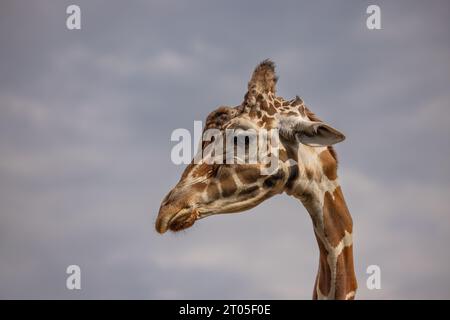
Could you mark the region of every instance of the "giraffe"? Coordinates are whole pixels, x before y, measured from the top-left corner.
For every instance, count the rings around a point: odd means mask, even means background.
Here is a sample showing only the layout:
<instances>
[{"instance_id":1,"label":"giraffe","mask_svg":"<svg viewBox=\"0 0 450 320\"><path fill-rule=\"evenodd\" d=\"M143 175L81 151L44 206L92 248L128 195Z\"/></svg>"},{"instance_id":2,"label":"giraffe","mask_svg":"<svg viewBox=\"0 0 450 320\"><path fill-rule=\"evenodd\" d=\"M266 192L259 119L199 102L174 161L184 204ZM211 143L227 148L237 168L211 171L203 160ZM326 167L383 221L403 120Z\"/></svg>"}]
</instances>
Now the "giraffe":
<instances>
[{"instance_id":1,"label":"giraffe","mask_svg":"<svg viewBox=\"0 0 450 320\"><path fill-rule=\"evenodd\" d=\"M319 250L319 265L313 292L313 299L354 299L357 287L353 261L352 219L346 204L337 176L337 155L332 145L346 139L343 134L321 120L311 112L300 97L289 100L276 96L277 77L274 62L265 59L255 69L248 84L248 90L241 104L234 107L222 106L209 114L206 120L204 130L216 129L222 132L227 129L277 129L279 133L279 160L275 171L269 175L261 174L262 167L268 164L237 164L196 162L192 161L186 168L177 184L162 201L155 225L156 231L162 234L168 230L175 232L190 227L198 220L216 214L240 212L254 207L272 196L283 193L298 198L310 215ZM209 142L203 142L202 149L207 146Z\"/></svg>"}]
</instances>

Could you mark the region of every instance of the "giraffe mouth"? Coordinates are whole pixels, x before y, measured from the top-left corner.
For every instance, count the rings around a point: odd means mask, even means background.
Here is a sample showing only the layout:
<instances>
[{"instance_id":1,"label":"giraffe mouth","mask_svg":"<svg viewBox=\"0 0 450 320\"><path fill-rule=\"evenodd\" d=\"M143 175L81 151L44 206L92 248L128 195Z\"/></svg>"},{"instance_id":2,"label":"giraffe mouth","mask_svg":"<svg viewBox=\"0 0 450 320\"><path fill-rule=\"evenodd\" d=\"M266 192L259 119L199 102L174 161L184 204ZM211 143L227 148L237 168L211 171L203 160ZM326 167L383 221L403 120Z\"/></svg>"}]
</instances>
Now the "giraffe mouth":
<instances>
[{"instance_id":1,"label":"giraffe mouth","mask_svg":"<svg viewBox=\"0 0 450 320\"><path fill-rule=\"evenodd\" d=\"M167 225L167 229L168 229L174 232L180 231L184 229L186 229L192 226L198 218L199 214L197 210L192 208L184 208L179 211L168 221Z\"/></svg>"}]
</instances>

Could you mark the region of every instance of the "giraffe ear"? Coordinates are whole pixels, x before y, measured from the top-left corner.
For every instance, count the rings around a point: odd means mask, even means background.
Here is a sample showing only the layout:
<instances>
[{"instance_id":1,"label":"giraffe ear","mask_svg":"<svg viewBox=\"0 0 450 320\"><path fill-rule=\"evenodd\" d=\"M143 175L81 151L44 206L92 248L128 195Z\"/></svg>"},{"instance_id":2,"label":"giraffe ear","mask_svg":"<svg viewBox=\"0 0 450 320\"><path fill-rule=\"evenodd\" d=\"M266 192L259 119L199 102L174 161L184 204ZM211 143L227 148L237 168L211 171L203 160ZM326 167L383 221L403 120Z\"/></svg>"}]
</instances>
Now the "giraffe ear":
<instances>
[{"instance_id":1,"label":"giraffe ear","mask_svg":"<svg viewBox=\"0 0 450 320\"><path fill-rule=\"evenodd\" d=\"M296 141L306 145L314 147L325 146L329 146L343 141L345 138L344 134L324 122L318 121L313 121L295 118L288 118L280 119L280 124L279 131L281 136L290 141Z\"/></svg>"},{"instance_id":2,"label":"giraffe ear","mask_svg":"<svg viewBox=\"0 0 450 320\"><path fill-rule=\"evenodd\" d=\"M263 61L256 67L248 84L248 91L245 97L245 101L247 105L252 106L256 103L256 98L258 94L272 92L274 95L276 91L276 83L278 79L275 72L275 65L273 61L267 59Z\"/></svg>"}]
</instances>

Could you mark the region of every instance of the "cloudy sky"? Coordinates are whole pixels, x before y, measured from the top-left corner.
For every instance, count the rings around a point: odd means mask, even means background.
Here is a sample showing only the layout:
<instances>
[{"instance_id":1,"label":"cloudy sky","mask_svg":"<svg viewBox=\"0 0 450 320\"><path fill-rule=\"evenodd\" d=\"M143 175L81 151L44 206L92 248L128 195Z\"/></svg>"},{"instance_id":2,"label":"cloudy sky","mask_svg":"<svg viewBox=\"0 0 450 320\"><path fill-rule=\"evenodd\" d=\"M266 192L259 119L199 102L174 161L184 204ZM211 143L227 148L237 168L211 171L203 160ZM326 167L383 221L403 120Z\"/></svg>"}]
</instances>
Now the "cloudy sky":
<instances>
[{"instance_id":1,"label":"cloudy sky","mask_svg":"<svg viewBox=\"0 0 450 320\"><path fill-rule=\"evenodd\" d=\"M0 298L111 298L310 299L318 262L318 251L308 214L298 201L282 194L243 214L215 216L201 221L192 228L178 234L157 235L153 226L162 198L177 181L184 167L172 164L170 135L175 128L193 129L194 120L203 120L217 105L241 103L252 68L265 57L274 59L280 79L277 93L289 99L298 93L316 114L345 133L348 139L336 147L340 157L340 179L355 225L355 260L359 286L358 298L375 299L450 298L450 140L450 5L448 1L218 1L7 1L0 3ZM67 265L78 264L82 271L82 291L68 291L65 286ZM66 6L76 3L81 7L82 30L66 30ZM365 22L369 3L381 6L382 30L367 30ZM380 265L382 286L381 290L367 290L367 266Z\"/></svg>"}]
</instances>

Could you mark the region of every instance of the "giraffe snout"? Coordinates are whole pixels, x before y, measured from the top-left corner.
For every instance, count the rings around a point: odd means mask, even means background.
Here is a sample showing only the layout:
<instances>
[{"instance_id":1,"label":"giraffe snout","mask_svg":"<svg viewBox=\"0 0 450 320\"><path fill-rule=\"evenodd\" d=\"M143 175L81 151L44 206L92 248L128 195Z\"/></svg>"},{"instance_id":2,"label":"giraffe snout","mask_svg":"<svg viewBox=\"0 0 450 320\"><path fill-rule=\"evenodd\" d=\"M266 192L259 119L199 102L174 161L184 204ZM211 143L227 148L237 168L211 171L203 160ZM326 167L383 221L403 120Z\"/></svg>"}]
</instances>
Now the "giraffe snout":
<instances>
[{"instance_id":1,"label":"giraffe snout","mask_svg":"<svg viewBox=\"0 0 450 320\"><path fill-rule=\"evenodd\" d=\"M168 222L170 221L170 217L167 213L163 212L162 212L161 208L158 214L155 224L155 228L157 232L161 234L165 233L168 229Z\"/></svg>"},{"instance_id":2,"label":"giraffe snout","mask_svg":"<svg viewBox=\"0 0 450 320\"><path fill-rule=\"evenodd\" d=\"M193 207L186 202L188 201L177 201L169 196L162 202L155 224L155 228L157 232L162 234L169 230L173 231L177 231L188 228L193 225L195 221L198 217L197 211L193 209Z\"/></svg>"}]
</instances>

